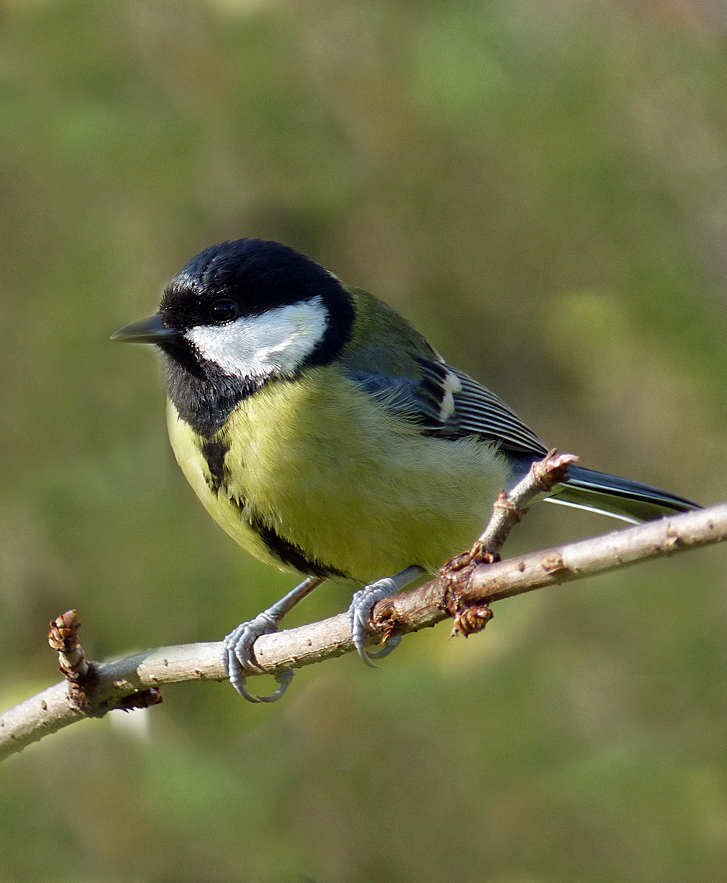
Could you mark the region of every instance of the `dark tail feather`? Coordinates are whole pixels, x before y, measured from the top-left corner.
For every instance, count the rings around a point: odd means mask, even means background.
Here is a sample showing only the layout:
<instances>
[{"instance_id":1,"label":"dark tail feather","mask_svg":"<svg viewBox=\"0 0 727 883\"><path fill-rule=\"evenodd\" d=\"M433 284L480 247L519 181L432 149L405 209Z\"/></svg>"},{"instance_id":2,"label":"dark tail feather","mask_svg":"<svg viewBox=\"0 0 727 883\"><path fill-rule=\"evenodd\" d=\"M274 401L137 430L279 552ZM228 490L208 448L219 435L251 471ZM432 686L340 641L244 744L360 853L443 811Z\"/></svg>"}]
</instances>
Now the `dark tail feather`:
<instances>
[{"instance_id":1,"label":"dark tail feather","mask_svg":"<svg viewBox=\"0 0 727 883\"><path fill-rule=\"evenodd\" d=\"M570 467L567 482L559 486L548 501L592 510L634 523L651 520L662 516L702 508L696 504L675 494L634 481L580 467Z\"/></svg>"}]
</instances>

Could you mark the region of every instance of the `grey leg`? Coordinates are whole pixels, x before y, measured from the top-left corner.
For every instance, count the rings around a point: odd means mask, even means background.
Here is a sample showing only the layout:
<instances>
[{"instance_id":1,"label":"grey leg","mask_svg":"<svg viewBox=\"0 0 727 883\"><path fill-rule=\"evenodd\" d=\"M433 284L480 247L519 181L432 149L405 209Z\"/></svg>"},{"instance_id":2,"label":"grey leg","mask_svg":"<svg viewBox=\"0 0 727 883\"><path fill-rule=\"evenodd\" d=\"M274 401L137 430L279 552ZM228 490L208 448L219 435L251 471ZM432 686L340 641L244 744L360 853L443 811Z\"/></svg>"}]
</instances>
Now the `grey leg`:
<instances>
[{"instance_id":1,"label":"grey leg","mask_svg":"<svg viewBox=\"0 0 727 883\"><path fill-rule=\"evenodd\" d=\"M294 676L292 669L274 675L280 686L272 695L260 697L247 691L245 673L260 671L254 659L253 645L260 635L277 632L281 619L302 600L326 580L319 578L309 577L273 605L259 614L252 621L240 623L224 640L223 664L232 684L241 696L251 702L274 702L283 696Z\"/></svg>"}]
</instances>

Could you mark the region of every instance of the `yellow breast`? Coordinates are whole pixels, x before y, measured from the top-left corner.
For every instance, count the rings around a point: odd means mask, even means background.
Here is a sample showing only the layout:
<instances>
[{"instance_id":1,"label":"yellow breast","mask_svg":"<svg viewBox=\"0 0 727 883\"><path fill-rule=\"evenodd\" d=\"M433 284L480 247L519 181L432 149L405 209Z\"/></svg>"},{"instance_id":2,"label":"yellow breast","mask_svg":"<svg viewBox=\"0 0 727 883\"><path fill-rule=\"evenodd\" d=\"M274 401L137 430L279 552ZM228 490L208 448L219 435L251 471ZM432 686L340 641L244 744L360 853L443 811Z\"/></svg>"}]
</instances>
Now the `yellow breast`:
<instances>
[{"instance_id":1,"label":"yellow breast","mask_svg":"<svg viewBox=\"0 0 727 883\"><path fill-rule=\"evenodd\" d=\"M180 419L172 403L167 404L170 440L181 469L213 518L248 552L280 569L303 570L291 549L299 551L303 559L364 583L399 572L414 563L433 571L454 554L469 547L488 517L495 497L505 486L507 470L504 460L491 446L471 438L450 441L423 436L415 427L391 415L381 404L330 368L307 371L305 382L272 382L237 406L224 428L212 440L225 455L219 474L214 476L203 453L205 442ZM288 550L287 561L280 558L280 549Z\"/></svg>"}]
</instances>

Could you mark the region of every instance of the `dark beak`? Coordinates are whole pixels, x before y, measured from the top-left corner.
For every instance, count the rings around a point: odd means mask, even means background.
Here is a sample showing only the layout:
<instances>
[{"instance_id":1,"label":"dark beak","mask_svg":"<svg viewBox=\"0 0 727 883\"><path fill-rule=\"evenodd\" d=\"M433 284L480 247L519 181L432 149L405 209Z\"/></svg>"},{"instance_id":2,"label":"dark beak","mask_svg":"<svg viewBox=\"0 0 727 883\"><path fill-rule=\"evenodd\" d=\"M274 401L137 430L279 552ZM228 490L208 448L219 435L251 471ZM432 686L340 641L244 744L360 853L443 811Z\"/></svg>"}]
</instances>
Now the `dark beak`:
<instances>
[{"instance_id":1,"label":"dark beak","mask_svg":"<svg viewBox=\"0 0 727 883\"><path fill-rule=\"evenodd\" d=\"M153 316L125 326L111 335L111 340L133 343L145 343L160 344L164 342L170 342L177 336L178 332L165 326L162 316L158 313Z\"/></svg>"}]
</instances>

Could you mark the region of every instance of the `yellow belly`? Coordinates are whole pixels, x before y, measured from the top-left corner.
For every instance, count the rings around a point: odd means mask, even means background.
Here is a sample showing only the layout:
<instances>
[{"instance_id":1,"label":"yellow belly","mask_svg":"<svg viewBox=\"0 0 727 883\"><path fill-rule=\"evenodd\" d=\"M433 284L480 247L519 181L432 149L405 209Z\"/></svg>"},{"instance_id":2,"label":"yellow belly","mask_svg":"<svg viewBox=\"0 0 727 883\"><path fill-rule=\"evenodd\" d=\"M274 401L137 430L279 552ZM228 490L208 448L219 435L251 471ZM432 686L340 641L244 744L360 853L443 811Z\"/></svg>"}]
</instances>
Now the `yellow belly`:
<instances>
[{"instance_id":1,"label":"yellow belly","mask_svg":"<svg viewBox=\"0 0 727 883\"><path fill-rule=\"evenodd\" d=\"M504 459L493 447L470 438L452 441L431 438L387 412L383 406L330 369L309 371L305 383L273 382L240 404L215 439L230 445L225 460L225 479L217 493L202 451L203 441L179 417L173 405L168 403L168 424L170 440L181 469L212 517L248 552L279 569L295 570L281 563L251 523L254 515L311 559L363 583L397 573L413 563L434 571L454 554L469 547L490 514L493 501L506 482L507 469Z\"/></svg>"}]
</instances>

